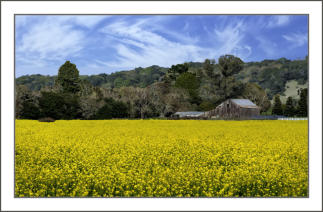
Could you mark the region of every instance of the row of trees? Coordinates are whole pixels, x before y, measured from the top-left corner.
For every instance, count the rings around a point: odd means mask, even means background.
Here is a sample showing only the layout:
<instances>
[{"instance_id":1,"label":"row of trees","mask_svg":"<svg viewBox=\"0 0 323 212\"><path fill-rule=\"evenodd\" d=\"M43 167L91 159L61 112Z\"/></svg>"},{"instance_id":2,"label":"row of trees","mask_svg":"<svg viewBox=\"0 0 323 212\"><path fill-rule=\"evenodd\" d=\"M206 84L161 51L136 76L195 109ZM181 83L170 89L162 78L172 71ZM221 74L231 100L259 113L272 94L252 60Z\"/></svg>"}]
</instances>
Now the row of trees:
<instances>
[{"instance_id":1,"label":"row of trees","mask_svg":"<svg viewBox=\"0 0 323 212\"><path fill-rule=\"evenodd\" d=\"M220 103L226 99L231 98L245 98L249 99L261 107L262 112L266 111L271 108L271 104L264 89L255 83L243 83L236 79L235 75L239 73L243 67L243 62L241 59L231 55L220 56L217 64L214 60L206 59L202 67L194 68L187 63L174 65L158 81L143 88L141 87L124 86L111 88L107 88L95 86L85 80L80 79L79 72L74 64L67 61L59 68L57 77L53 86L49 86L38 91L31 91L26 86L18 85L16 91L16 117L26 119L38 119L44 117L50 117L56 119L99 119L124 118L168 117L178 111L198 110L205 111L213 109Z\"/></svg>"},{"instance_id":2,"label":"row of trees","mask_svg":"<svg viewBox=\"0 0 323 212\"><path fill-rule=\"evenodd\" d=\"M300 99L297 101L291 97L291 96L287 98L286 104L282 104L280 99L280 95L278 93L274 98L274 103L272 111L272 114L277 115L284 115L288 117L293 117L297 116L302 117L307 117L308 113L308 89L306 88L300 90Z\"/></svg>"}]
</instances>

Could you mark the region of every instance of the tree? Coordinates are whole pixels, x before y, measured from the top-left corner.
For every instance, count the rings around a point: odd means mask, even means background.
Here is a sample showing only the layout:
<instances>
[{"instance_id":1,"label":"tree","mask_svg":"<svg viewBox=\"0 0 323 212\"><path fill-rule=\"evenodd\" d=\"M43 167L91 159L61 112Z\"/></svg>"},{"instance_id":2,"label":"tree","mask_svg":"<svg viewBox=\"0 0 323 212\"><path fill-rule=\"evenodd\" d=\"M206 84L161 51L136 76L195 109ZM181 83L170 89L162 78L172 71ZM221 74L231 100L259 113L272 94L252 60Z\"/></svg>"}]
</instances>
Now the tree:
<instances>
[{"instance_id":1,"label":"tree","mask_svg":"<svg viewBox=\"0 0 323 212\"><path fill-rule=\"evenodd\" d=\"M261 112L265 112L266 111L270 108L271 104L267 96L267 94L265 90L261 88L258 84L254 83L247 83L244 88L244 90L242 96L247 99L251 100L253 102L261 108Z\"/></svg>"},{"instance_id":2,"label":"tree","mask_svg":"<svg viewBox=\"0 0 323 212\"><path fill-rule=\"evenodd\" d=\"M186 90L187 90L190 95L191 99L191 103L199 104L201 100L198 94L199 82L195 76L194 74L187 72L186 73L182 73L176 80L175 85L175 87L182 88Z\"/></svg>"},{"instance_id":3,"label":"tree","mask_svg":"<svg viewBox=\"0 0 323 212\"><path fill-rule=\"evenodd\" d=\"M170 69L168 70L168 74L171 79L174 80L175 80L177 76L183 73L186 73L187 72L189 67L187 63L182 64L172 65Z\"/></svg>"},{"instance_id":4,"label":"tree","mask_svg":"<svg viewBox=\"0 0 323 212\"><path fill-rule=\"evenodd\" d=\"M203 68L205 71L207 76L212 78L214 73L215 61L214 59L210 60L211 59L206 59L203 64Z\"/></svg>"},{"instance_id":5,"label":"tree","mask_svg":"<svg viewBox=\"0 0 323 212\"><path fill-rule=\"evenodd\" d=\"M307 117L308 113L308 93L307 95L308 90L306 87L305 89L301 89L300 94L300 100L298 102L298 107L297 112L299 116L303 117Z\"/></svg>"},{"instance_id":6,"label":"tree","mask_svg":"<svg viewBox=\"0 0 323 212\"><path fill-rule=\"evenodd\" d=\"M147 114L148 113L150 109L149 105L151 104L150 97L149 93L147 88L135 88L135 93L136 97L135 101L135 105L139 108L140 112L140 118L143 119L145 118L145 114Z\"/></svg>"},{"instance_id":7,"label":"tree","mask_svg":"<svg viewBox=\"0 0 323 212\"><path fill-rule=\"evenodd\" d=\"M209 111L215 108L215 106L212 102L208 101L203 101L199 106L199 110L204 111Z\"/></svg>"},{"instance_id":8,"label":"tree","mask_svg":"<svg viewBox=\"0 0 323 212\"><path fill-rule=\"evenodd\" d=\"M239 58L232 55L224 55L219 58L219 64L221 68L220 69L223 76L226 77L231 76L240 72L243 68L243 61Z\"/></svg>"},{"instance_id":9,"label":"tree","mask_svg":"<svg viewBox=\"0 0 323 212\"><path fill-rule=\"evenodd\" d=\"M101 101L101 99L99 99L94 95L88 95L90 96L82 97L80 99L80 106L82 114L82 118L87 119L91 119L95 118L95 116L98 110L104 105L104 101Z\"/></svg>"},{"instance_id":10,"label":"tree","mask_svg":"<svg viewBox=\"0 0 323 212\"><path fill-rule=\"evenodd\" d=\"M26 101L22 103L22 110L20 116L20 118L25 119L38 119L40 116L40 112L38 107L33 103L29 101Z\"/></svg>"},{"instance_id":11,"label":"tree","mask_svg":"<svg viewBox=\"0 0 323 212\"><path fill-rule=\"evenodd\" d=\"M228 92L228 82L227 82L230 77L240 72L243 68L243 61L239 58L232 55L224 55L219 58L219 64L221 73L223 77L223 84L224 98L226 99L229 97Z\"/></svg>"},{"instance_id":12,"label":"tree","mask_svg":"<svg viewBox=\"0 0 323 212\"><path fill-rule=\"evenodd\" d=\"M189 90L193 90L198 89L199 85L199 83L197 79L194 74L186 72L186 73L181 74L177 79L175 83L175 87L183 88Z\"/></svg>"},{"instance_id":13,"label":"tree","mask_svg":"<svg viewBox=\"0 0 323 212\"><path fill-rule=\"evenodd\" d=\"M60 86L63 92L67 93L71 93L75 94L79 92L80 90L80 85L79 72L75 64L70 63L70 61L66 61L59 69L57 78L56 83L56 84Z\"/></svg>"},{"instance_id":14,"label":"tree","mask_svg":"<svg viewBox=\"0 0 323 212\"><path fill-rule=\"evenodd\" d=\"M293 104L293 100L291 96L289 97L288 98L286 102L285 110L284 111L284 115L285 115L289 117L293 117L295 114L295 109Z\"/></svg>"},{"instance_id":15,"label":"tree","mask_svg":"<svg viewBox=\"0 0 323 212\"><path fill-rule=\"evenodd\" d=\"M27 86L23 85L16 85L15 94L15 114L16 118L21 118L21 113L23 109L23 103L28 100L32 98L31 96L31 92L28 88Z\"/></svg>"},{"instance_id":16,"label":"tree","mask_svg":"<svg viewBox=\"0 0 323 212\"><path fill-rule=\"evenodd\" d=\"M280 99L280 95L278 93L274 98L274 105L272 110L272 114L275 115L283 115L282 104Z\"/></svg>"},{"instance_id":17,"label":"tree","mask_svg":"<svg viewBox=\"0 0 323 212\"><path fill-rule=\"evenodd\" d=\"M106 98L105 101L105 105L99 109L95 117L97 119L104 119L119 118L123 118L128 117L128 109L126 104L120 101L115 101L114 99L110 98Z\"/></svg>"},{"instance_id":18,"label":"tree","mask_svg":"<svg viewBox=\"0 0 323 212\"><path fill-rule=\"evenodd\" d=\"M42 118L43 117L50 117L56 119L72 119L81 118L81 112L79 103L79 99L74 95L66 93L43 92L42 92L41 96L39 100L39 106Z\"/></svg>"}]
</instances>

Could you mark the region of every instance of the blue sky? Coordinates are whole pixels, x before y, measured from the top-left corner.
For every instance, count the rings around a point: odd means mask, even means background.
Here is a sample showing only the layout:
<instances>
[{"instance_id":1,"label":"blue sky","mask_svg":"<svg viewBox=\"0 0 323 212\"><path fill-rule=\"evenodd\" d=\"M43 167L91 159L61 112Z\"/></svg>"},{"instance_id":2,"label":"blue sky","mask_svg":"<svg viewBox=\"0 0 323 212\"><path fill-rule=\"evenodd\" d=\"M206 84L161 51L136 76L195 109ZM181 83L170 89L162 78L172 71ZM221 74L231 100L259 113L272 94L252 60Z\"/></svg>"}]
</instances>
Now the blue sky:
<instances>
[{"instance_id":1,"label":"blue sky","mask_svg":"<svg viewBox=\"0 0 323 212\"><path fill-rule=\"evenodd\" d=\"M56 75L60 66L67 60L77 65L81 75L88 75L113 72L154 65L169 67L174 64L192 61L201 62L208 58L217 60L219 56L226 54L234 54L246 62L253 61L261 61L265 59L277 59L283 57L290 59L301 59L308 55L308 17L304 15L275 16L267 15L187 15L126 15L84 16L16 15L15 32L16 37L15 48L16 76L29 74Z\"/></svg>"}]
</instances>

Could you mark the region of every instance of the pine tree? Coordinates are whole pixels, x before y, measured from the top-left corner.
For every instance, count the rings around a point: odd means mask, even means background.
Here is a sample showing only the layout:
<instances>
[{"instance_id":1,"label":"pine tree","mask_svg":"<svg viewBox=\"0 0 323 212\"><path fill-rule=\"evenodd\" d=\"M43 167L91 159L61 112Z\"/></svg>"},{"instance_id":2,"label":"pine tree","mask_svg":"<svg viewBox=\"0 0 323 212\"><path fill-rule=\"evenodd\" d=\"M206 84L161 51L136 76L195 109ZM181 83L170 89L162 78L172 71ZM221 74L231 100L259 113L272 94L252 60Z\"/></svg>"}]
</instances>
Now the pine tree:
<instances>
[{"instance_id":1,"label":"pine tree","mask_svg":"<svg viewBox=\"0 0 323 212\"><path fill-rule=\"evenodd\" d=\"M280 96L281 95L277 94L274 99L274 104L272 112L273 115L281 115L283 114L282 105L280 98Z\"/></svg>"},{"instance_id":2,"label":"pine tree","mask_svg":"<svg viewBox=\"0 0 323 212\"><path fill-rule=\"evenodd\" d=\"M285 109L284 114L285 115L289 117L293 117L295 114L295 109L293 104L293 100L292 97L288 97L287 102L286 100L286 105Z\"/></svg>"},{"instance_id":3,"label":"pine tree","mask_svg":"<svg viewBox=\"0 0 323 212\"><path fill-rule=\"evenodd\" d=\"M298 109L297 111L299 116L303 117L307 117L308 113L307 95L308 95L307 93L307 89L302 89L300 93L300 100L298 102Z\"/></svg>"}]
</instances>

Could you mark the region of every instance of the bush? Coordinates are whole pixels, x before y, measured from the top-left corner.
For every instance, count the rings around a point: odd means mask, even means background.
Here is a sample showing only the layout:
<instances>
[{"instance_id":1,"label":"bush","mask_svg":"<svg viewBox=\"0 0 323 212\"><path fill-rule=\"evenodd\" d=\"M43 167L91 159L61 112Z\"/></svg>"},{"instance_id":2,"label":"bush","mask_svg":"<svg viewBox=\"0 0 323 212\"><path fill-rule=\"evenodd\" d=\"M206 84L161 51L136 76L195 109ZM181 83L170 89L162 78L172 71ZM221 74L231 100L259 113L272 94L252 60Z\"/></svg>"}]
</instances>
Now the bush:
<instances>
[{"instance_id":1,"label":"bush","mask_svg":"<svg viewBox=\"0 0 323 212\"><path fill-rule=\"evenodd\" d=\"M55 119L54 119L50 117L43 117L45 118L41 118L37 121L42 122L55 122Z\"/></svg>"},{"instance_id":2,"label":"bush","mask_svg":"<svg viewBox=\"0 0 323 212\"><path fill-rule=\"evenodd\" d=\"M37 120L40 116L40 111L38 107L33 103L28 101L26 101L22 103L22 108L20 116L23 119L32 119Z\"/></svg>"},{"instance_id":3,"label":"bush","mask_svg":"<svg viewBox=\"0 0 323 212\"><path fill-rule=\"evenodd\" d=\"M99 109L97 113L94 118L95 119L100 119L98 120L105 119L120 118L124 118L128 117L128 106L124 103L120 101L117 101L111 98L106 98L105 101L105 105Z\"/></svg>"},{"instance_id":4,"label":"bush","mask_svg":"<svg viewBox=\"0 0 323 212\"><path fill-rule=\"evenodd\" d=\"M79 99L76 95L65 93L46 92L42 92L41 96L39 100L39 107L41 112L41 116L44 117L51 117L57 120L60 119L76 119L81 117L81 113L80 108Z\"/></svg>"}]
</instances>

